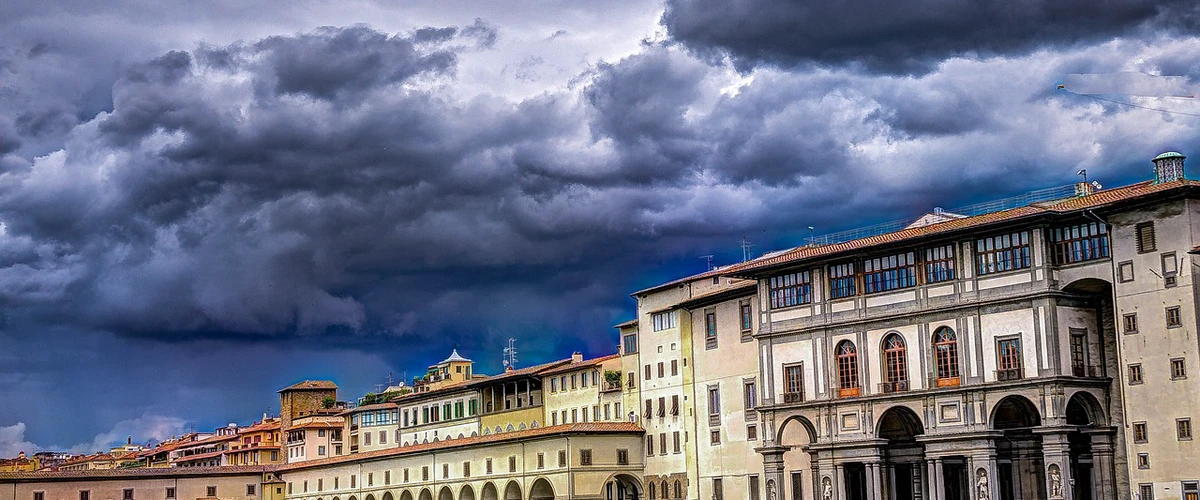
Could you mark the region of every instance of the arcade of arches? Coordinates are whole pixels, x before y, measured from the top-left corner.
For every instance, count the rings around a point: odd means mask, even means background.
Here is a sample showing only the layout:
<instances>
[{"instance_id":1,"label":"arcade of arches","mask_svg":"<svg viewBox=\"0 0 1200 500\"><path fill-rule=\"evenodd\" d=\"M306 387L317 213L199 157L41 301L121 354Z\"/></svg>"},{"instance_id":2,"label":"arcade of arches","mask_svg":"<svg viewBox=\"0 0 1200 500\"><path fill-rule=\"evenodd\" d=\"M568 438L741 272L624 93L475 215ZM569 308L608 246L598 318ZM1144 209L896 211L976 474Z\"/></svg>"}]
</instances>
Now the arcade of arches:
<instances>
[{"instance_id":1,"label":"arcade of arches","mask_svg":"<svg viewBox=\"0 0 1200 500\"><path fill-rule=\"evenodd\" d=\"M926 426L916 410L900 404L884 409L874 421L874 439L835 442L819 439L816 425L825 414L812 419L795 414L782 419L774 447L762 448L768 480L783 486L777 499L860 500L1085 500L1113 498L1115 493L1114 437L1117 431L1108 425L1107 415L1094 392L1080 389L1065 397L1065 412L1046 420L1036 404L1037 394L1007 393L994 399L987 423L947 432Z\"/></svg>"}]
</instances>

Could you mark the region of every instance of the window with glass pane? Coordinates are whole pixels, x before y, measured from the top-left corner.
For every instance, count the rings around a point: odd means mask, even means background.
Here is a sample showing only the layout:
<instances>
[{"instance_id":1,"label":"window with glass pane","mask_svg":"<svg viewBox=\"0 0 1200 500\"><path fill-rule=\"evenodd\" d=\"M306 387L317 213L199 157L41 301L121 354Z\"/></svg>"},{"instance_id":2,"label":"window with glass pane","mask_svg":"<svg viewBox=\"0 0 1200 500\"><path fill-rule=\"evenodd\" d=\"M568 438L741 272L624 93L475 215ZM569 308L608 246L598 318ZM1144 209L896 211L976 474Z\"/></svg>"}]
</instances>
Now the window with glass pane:
<instances>
[{"instance_id":1,"label":"window with glass pane","mask_svg":"<svg viewBox=\"0 0 1200 500\"><path fill-rule=\"evenodd\" d=\"M830 266L829 271L830 294L832 299L838 299L852 296L856 294L855 279L855 268L853 262Z\"/></svg>"},{"instance_id":2,"label":"window with glass pane","mask_svg":"<svg viewBox=\"0 0 1200 500\"><path fill-rule=\"evenodd\" d=\"M867 259L863 262L863 287L864 293L876 293L916 286L916 275L915 252L907 252L898 254Z\"/></svg>"},{"instance_id":3,"label":"window with glass pane","mask_svg":"<svg viewBox=\"0 0 1200 500\"><path fill-rule=\"evenodd\" d=\"M1014 380L1022 377L1021 372L1022 362L1021 364L1020 338L1012 338L1010 339L1003 339L998 341L998 366L1000 371L998 378L1001 380Z\"/></svg>"},{"instance_id":4,"label":"window with glass pane","mask_svg":"<svg viewBox=\"0 0 1200 500\"><path fill-rule=\"evenodd\" d=\"M656 313L652 315L653 327L654 331L659 331L676 327L677 321L677 311L664 312Z\"/></svg>"},{"instance_id":5,"label":"window with glass pane","mask_svg":"<svg viewBox=\"0 0 1200 500\"><path fill-rule=\"evenodd\" d=\"M744 332L749 332L752 328L752 316L751 305L748 303L742 303L739 308L740 312L740 316L741 330Z\"/></svg>"},{"instance_id":6,"label":"window with glass pane","mask_svg":"<svg viewBox=\"0 0 1200 500\"><path fill-rule=\"evenodd\" d=\"M885 381L889 383L895 383L907 381L906 353L906 347L902 337L894 333L887 336L884 340L885 368Z\"/></svg>"},{"instance_id":7,"label":"window with glass pane","mask_svg":"<svg viewBox=\"0 0 1200 500\"><path fill-rule=\"evenodd\" d=\"M784 367L785 379L785 402L797 402L803 399L803 368L802 364L789 365Z\"/></svg>"},{"instance_id":8,"label":"window with glass pane","mask_svg":"<svg viewBox=\"0 0 1200 500\"><path fill-rule=\"evenodd\" d=\"M1052 258L1056 264L1067 264L1105 258L1109 257L1109 240L1106 225L1096 222L1090 222L1071 226L1051 229L1050 234Z\"/></svg>"},{"instance_id":9,"label":"window with glass pane","mask_svg":"<svg viewBox=\"0 0 1200 500\"><path fill-rule=\"evenodd\" d=\"M1070 328L1070 350L1072 366L1072 372L1074 376L1086 376L1086 330Z\"/></svg>"},{"instance_id":10,"label":"window with glass pane","mask_svg":"<svg viewBox=\"0 0 1200 500\"><path fill-rule=\"evenodd\" d=\"M955 256L953 243L947 245L930 248L924 250L924 257L923 264L925 283L934 283L948 281L955 279Z\"/></svg>"},{"instance_id":11,"label":"window with glass pane","mask_svg":"<svg viewBox=\"0 0 1200 500\"><path fill-rule=\"evenodd\" d=\"M627 334L623 337L624 347L624 354L633 354L638 352L637 337L636 333Z\"/></svg>"},{"instance_id":12,"label":"window with glass pane","mask_svg":"<svg viewBox=\"0 0 1200 500\"><path fill-rule=\"evenodd\" d=\"M769 289L772 308L783 308L812 302L811 275L809 271L804 271L772 277L769 281Z\"/></svg>"},{"instance_id":13,"label":"window with glass pane","mask_svg":"<svg viewBox=\"0 0 1200 500\"><path fill-rule=\"evenodd\" d=\"M957 341L955 332L947 327L942 327L935 331L934 338L935 363L936 367L937 383L938 387L951 386L959 385L959 367Z\"/></svg>"},{"instance_id":14,"label":"window with glass pane","mask_svg":"<svg viewBox=\"0 0 1200 500\"><path fill-rule=\"evenodd\" d=\"M710 310L705 313L705 327L706 349L713 349L717 347L717 325L715 315L715 311Z\"/></svg>"},{"instance_id":15,"label":"window with glass pane","mask_svg":"<svg viewBox=\"0 0 1200 500\"><path fill-rule=\"evenodd\" d=\"M720 396L718 387L710 387L708 390L708 397L709 415L720 415Z\"/></svg>"},{"instance_id":16,"label":"window with glass pane","mask_svg":"<svg viewBox=\"0 0 1200 500\"><path fill-rule=\"evenodd\" d=\"M978 274L982 275L1026 268L1030 267L1030 256L1029 233L1025 231L1000 235L976 240L976 261Z\"/></svg>"},{"instance_id":17,"label":"window with glass pane","mask_svg":"<svg viewBox=\"0 0 1200 500\"><path fill-rule=\"evenodd\" d=\"M857 396L859 393L859 382L857 362L857 352L853 343L847 340L838 344L836 351L838 371L838 377L840 396Z\"/></svg>"}]
</instances>

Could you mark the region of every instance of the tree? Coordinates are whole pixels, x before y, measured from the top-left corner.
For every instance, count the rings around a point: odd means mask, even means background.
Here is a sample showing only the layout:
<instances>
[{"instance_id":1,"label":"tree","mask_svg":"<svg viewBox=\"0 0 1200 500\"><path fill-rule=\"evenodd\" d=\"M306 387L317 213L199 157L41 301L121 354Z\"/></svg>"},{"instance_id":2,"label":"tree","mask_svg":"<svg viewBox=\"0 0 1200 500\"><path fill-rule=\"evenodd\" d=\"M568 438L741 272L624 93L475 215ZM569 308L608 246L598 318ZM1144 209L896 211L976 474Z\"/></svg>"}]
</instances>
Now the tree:
<instances>
[{"instance_id":1,"label":"tree","mask_svg":"<svg viewBox=\"0 0 1200 500\"><path fill-rule=\"evenodd\" d=\"M336 399L331 396L327 396L322 399L322 407L326 409L330 409L334 407L336 403Z\"/></svg>"}]
</instances>

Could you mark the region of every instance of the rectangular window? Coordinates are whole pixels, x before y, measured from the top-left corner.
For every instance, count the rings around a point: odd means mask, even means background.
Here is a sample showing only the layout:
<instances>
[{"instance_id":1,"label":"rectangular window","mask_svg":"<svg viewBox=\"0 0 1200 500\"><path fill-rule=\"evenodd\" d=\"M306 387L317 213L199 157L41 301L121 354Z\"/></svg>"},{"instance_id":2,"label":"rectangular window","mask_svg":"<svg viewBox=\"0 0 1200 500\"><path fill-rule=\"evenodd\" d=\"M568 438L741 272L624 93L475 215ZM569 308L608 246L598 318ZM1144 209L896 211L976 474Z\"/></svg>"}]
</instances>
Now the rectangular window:
<instances>
[{"instance_id":1,"label":"rectangular window","mask_svg":"<svg viewBox=\"0 0 1200 500\"><path fill-rule=\"evenodd\" d=\"M752 441L757 440L757 425L747 425L747 440Z\"/></svg>"},{"instance_id":2,"label":"rectangular window","mask_svg":"<svg viewBox=\"0 0 1200 500\"><path fill-rule=\"evenodd\" d=\"M722 479L718 478L714 478L712 481L713 491L713 500L724 500L723 493L723 483Z\"/></svg>"},{"instance_id":3,"label":"rectangular window","mask_svg":"<svg viewBox=\"0 0 1200 500\"><path fill-rule=\"evenodd\" d=\"M1183 490L1184 496L1183 500L1200 500L1200 482L1192 481L1183 482Z\"/></svg>"},{"instance_id":4,"label":"rectangular window","mask_svg":"<svg viewBox=\"0 0 1200 500\"><path fill-rule=\"evenodd\" d=\"M493 462L492 458L487 458L485 462L485 473L488 474L492 474L493 472Z\"/></svg>"},{"instance_id":5,"label":"rectangular window","mask_svg":"<svg viewBox=\"0 0 1200 500\"><path fill-rule=\"evenodd\" d=\"M629 465L628 451L627 449L617 449L617 461L618 465Z\"/></svg>"},{"instance_id":6,"label":"rectangular window","mask_svg":"<svg viewBox=\"0 0 1200 500\"><path fill-rule=\"evenodd\" d=\"M1154 500L1154 492L1152 484L1139 484L1139 498L1136 500ZM1140 456L1139 458L1139 468L1148 468L1148 458L1147 460L1146 467L1141 467Z\"/></svg>"},{"instance_id":7,"label":"rectangular window","mask_svg":"<svg viewBox=\"0 0 1200 500\"><path fill-rule=\"evenodd\" d=\"M391 471L389 470L385 470L384 473L384 485L390 485L391 483Z\"/></svg>"},{"instance_id":8,"label":"rectangular window","mask_svg":"<svg viewBox=\"0 0 1200 500\"><path fill-rule=\"evenodd\" d=\"M1135 227L1137 248L1138 253L1147 253L1156 251L1155 231L1153 222L1138 223Z\"/></svg>"},{"instance_id":9,"label":"rectangular window","mask_svg":"<svg viewBox=\"0 0 1200 500\"><path fill-rule=\"evenodd\" d=\"M559 450L557 455L557 459L558 467L567 467L567 454L566 450Z\"/></svg>"},{"instance_id":10,"label":"rectangular window","mask_svg":"<svg viewBox=\"0 0 1200 500\"><path fill-rule=\"evenodd\" d=\"M714 429L710 431L710 445L720 445L721 441L720 429Z\"/></svg>"},{"instance_id":11,"label":"rectangular window","mask_svg":"<svg viewBox=\"0 0 1200 500\"><path fill-rule=\"evenodd\" d=\"M592 465L592 449L580 449L580 465L584 466L588 466Z\"/></svg>"},{"instance_id":12,"label":"rectangular window","mask_svg":"<svg viewBox=\"0 0 1200 500\"><path fill-rule=\"evenodd\" d=\"M811 274L809 270L772 277L769 281L770 304L772 308L783 308L812 302Z\"/></svg>"},{"instance_id":13,"label":"rectangular window","mask_svg":"<svg viewBox=\"0 0 1200 500\"><path fill-rule=\"evenodd\" d=\"M246 487L246 495L249 496L253 496L257 493L255 493L256 489L256 485L254 484L247 484Z\"/></svg>"},{"instance_id":14,"label":"rectangular window","mask_svg":"<svg viewBox=\"0 0 1200 500\"><path fill-rule=\"evenodd\" d=\"M429 479L429 466L423 466L422 469L422 481L428 481ZM351 487L353 488L354 486L352 483ZM353 475L352 478L353 480Z\"/></svg>"},{"instance_id":15,"label":"rectangular window","mask_svg":"<svg viewBox=\"0 0 1200 500\"><path fill-rule=\"evenodd\" d=\"M554 426L558 425L558 413L555 412L551 412L552 422L552 426Z\"/></svg>"},{"instance_id":16,"label":"rectangular window","mask_svg":"<svg viewBox=\"0 0 1200 500\"><path fill-rule=\"evenodd\" d=\"M708 407L710 416L720 416L720 398L719 387L714 386L708 388Z\"/></svg>"},{"instance_id":17,"label":"rectangular window","mask_svg":"<svg viewBox=\"0 0 1200 500\"><path fill-rule=\"evenodd\" d=\"M665 377L665 366L663 362L658 362L657 365L658 377L661 378Z\"/></svg>"},{"instance_id":18,"label":"rectangular window","mask_svg":"<svg viewBox=\"0 0 1200 500\"><path fill-rule=\"evenodd\" d=\"M646 446L647 456L654 456L654 439L652 435L646 435Z\"/></svg>"},{"instance_id":19,"label":"rectangular window","mask_svg":"<svg viewBox=\"0 0 1200 500\"><path fill-rule=\"evenodd\" d=\"M1179 306L1167 307L1165 311L1167 328L1176 328L1182 326L1181 311Z\"/></svg>"},{"instance_id":20,"label":"rectangular window","mask_svg":"<svg viewBox=\"0 0 1200 500\"><path fill-rule=\"evenodd\" d=\"M659 433L660 454L663 455L667 454L667 435L664 433Z\"/></svg>"},{"instance_id":21,"label":"rectangular window","mask_svg":"<svg viewBox=\"0 0 1200 500\"><path fill-rule=\"evenodd\" d=\"M710 310L705 312L705 331L706 349L714 349L718 346L716 317L715 316L715 311Z\"/></svg>"},{"instance_id":22,"label":"rectangular window","mask_svg":"<svg viewBox=\"0 0 1200 500\"><path fill-rule=\"evenodd\" d=\"M743 409L749 411L757 407L757 400L756 383L753 381L745 381L743 385L744 399L743 401L744 405Z\"/></svg>"},{"instance_id":23,"label":"rectangular window","mask_svg":"<svg viewBox=\"0 0 1200 500\"><path fill-rule=\"evenodd\" d=\"M174 487L170 487L166 488L166 498L169 499L175 499L176 497L176 488ZM34 499L37 500L41 500L39 499Z\"/></svg>"},{"instance_id":24,"label":"rectangular window","mask_svg":"<svg viewBox=\"0 0 1200 500\"><path fill-rule=\"evenodd\" d=\"M750 500L760 500L759 487L759 477L756 475L752 475L748 477L748 494Z\"/></svg>"},{"instance_id":25,"label":"rectangular window","mask_svg":"<svg viewBox=\"0 0 1200 500\"><path fill-rule=\"evenodd\" d=\"M1070 351L1073 376L1082 377L1087 375L1086 370L1087 359L1086 346L1086 335L1087 331L1082 329L1070 328Z\"/></svg>"},{"instance_id":26,"label":"rectangular window","mask_svg":"<svg viewBox=\"0 0 1200 500\"><path fill-rule=\"evenodd\" d=\"M1017 380L1023 378L1020 342L1020 338L1010 338L997 340L997 354L998 360L997 381Z\"/></svg>"},{"instance_id":27,"label":"rectangular window","mask_svg":"<svg viewBox=\"0 0 1200 500\"><path fill-rule=\"evenodd\" d=\"M666 412L666 408L665 397L660 397L658 400L658 417L664 417Z\"/></svg>"},{"instance_id":28,"label":"rectangular window","mask_svg":"<svg viewBox=\"0 0 1200 500\"><path fill-rule=\"evenodd\" d=\"M363 434L364 440L364 445L369 447L372 443L372 434L374 434L370 432L366 432Z\"/></svg>"},{"instance_id":29,"label":"rectangular window","mask_svg":"<svg viewBox=\"0 0 1200 500\"><path fill-rule=\"evenodd\" d=\"M1133 436L1134 443L1145 443L1148 441L1147 424L1146 422L1135 422L1132 424Z\"/></svg>"},{"instance_id":30,"label":"rectangular window","mask_svg":"<svg viewBox=\"0 0 1200 500\"><path fill-rule=\"evenodd\" d=\"M1029 235L1027 231L999 235L976 240L976 253L975 258L978 275L983 275L1025 268L1030 267L1030 252Z\"/></svg>"},{"instance_id":31,"label":"rectangular window","mask_svg":"<svg viewBox=\"0 0 1200 500\"><path fill-rule=\"evenodd\" d=\"M89 500L90 498L90 491L88 490L80 490L79 492L79 496L80 500Z\"/></svg>"},{"instance_id":32,"label":"rectangular window","mask_svg":"<svg viewBox=\"0 0 1200 500\"><path fill-rule=\"evenodd\" d=\"M803 365L799 363L784 366L785 386L784 403L796 403L804 400L803 383Z\"/></svg>"},{"instance_id":33,"label":"rectangular window","mask_svg":"<svg viewBox=\"0 0 1200 500\"><path fill-rule=\"evenodd\" d=\"M1138 453L1136 461L1138 469L1150 469L1150 464L1149 457L1148 453Z\"/></svg>"},{"instance_id":34,"label":"rectangular window","mask_svg":"<svg viewBox=\"0 0 1200 500\"><path fill-rule=\"evenodd\" d=\"M1169 252L1161 255L1160 262L1161 260L1161 265L1162 275L1165 277L1175 277L1178 273L1178 261L1174 252Z\"/></svg>"},{"instance_id":35,"label":"rectangular window","mask_svg":"<svg viewBox=\"0 0 1200 500\"><path fill-rule=\"evenodd\" d=\"M829 280L831 299L839 299L856 295L855 270L854 262L850 262L829 267Z\"/></svg>"},{"instance_id":36,"label":"rectangular window","mask_svg":"<svg viewBox=\"0 0 1200 500\"><path fill-rule=\"evenodd\" d=\"M134 496L134 490L130 488L125 488L127 489L123 489L122 496L123 500L133 500Z\"/></svg>"},{"instance_id":37,"label":"rectangular window","mask_svg":"<svg viewBox=\"0 0 1200 500\"><path fill-rule=\"evenodd\" d=\"M410 469L406 468L402 470L402 481L407 484L410 480L410 475L409 470ZM336 487L336 477L335 479L335 489Z\"/></svg>"},{"instance_id":38,"label":"rectangular window","mask_svg":"<svg viewBox=\"0 0 1200 500\"><path fill-rule=\"evenodd\" d=\"M373 473L368 473L367 476L368 480L366 485L369 487L369 486L373 486Z\"/></svg>"},{"instance_id":39,"label":"rectangular window","mask_svg":"<svg viewBox=\"0 0 1200 500\"><path fill-rule=\"evenodd\" d=\"M1056 228L1049 230L1052 259L1055 264L1069 264L1105 258L1109 257L1109 240L1107 230L1107 225L1096 222L1090 222L1071 226Z\"/></svg>"},{"instance_id":40,"label":"rectangular window","mask_svg":"<svg viewBox=\"0 0 1200 500\"><path fill-rule=\"evenodd\" d=\"M512 472L516 472L517 468L517 463L516 456L510 456L509 459L509 471Z\"/></svg>"},{"instance_id":41,"label":"rectangular window","mask_svg":"<svg viewBox=\"0 0 1200 500\"><path fill-rule=\"evenodd\" d=\"M555 378L551 378L551 387L550 389L552 393L558 391L558 386L557 379Z\"/></svg>"},{"instance_id":42,"label":"rectangular window","mask_svg":"<svg viewBox=\"0 0 1200 500\"><path fill-rule=\"evenodd\" d=\"M863 291L867 294L883 292L916 286L917 281L916 272L915 252L909 252L866 259L863 263Z\"/></svg>"},{"instance_id":43,"label":"rectangular window","mask_svg":"<svg viewBox=\"0 0 1200 500\"><path fill-rule=\"evenodd\" d=\"M1187 379L1185 360L1182 358L1175 358L1170 360L1171 380Z\"/></svg>"},{"instance_id":44,"label":"rectangular window","mask_svg":"<svg viewBox=\"0 0 1200 500\"><path fill-rule=\"evenodd\" d=\"M545 465L544 464L544 453L537 453L537 469L544 469Z\"/></svg>"},{"instance_id":45,"label":"rectangular window","mask_svg":"<svg viewBox=\"0 0 1200 500\"><path fill-rule=\"evenodd\" d=\"M1192 428L1190 418L1178 418L1176 420L1177 440L1192 440Z\"/></svg>"},{"instance_id":46,"label":"rectangular window","mask_svg":"<svg viewBox=\"0 0 1200 500\"><path fill-rule=\"evenodd\" d=\"M1133 281L1135 277L1134 268L1132 261L1123 261L1117 265L1117 277L1118 281L1124 283Z\"/></svg>"},{"instance_id":47,"label":"rectangular window","mask_svg":"<svg viewBox=\"0 0 1200 500\"><path fill-rule=\"evenodd\" d=\"M955 279L955 264L956 260L953 243L946 245L925 249L923 264L925 283L934 283L948 281Z\"/></svg>"},{"instance_id":48,"label":"rectangular window","mask_svg":"<svg viewBox=\"0 0 1200 500\"><path fill-rule=\"evenodd\" d=\"M744 302L739 305L740 325L743 333L749 333L752 329L752 313L751 304L748 302Z\"/></svg>"},{"instance_id":49,"label":"rectangular window","mask_svg":"<svg viewBox=\"0 0 1200 500\"><path fill-rule=\"evenodd\" d=\"M644 379L646 380L650 380L651 378L651 366L648 364L644 366Z\"/></svg>"},{"instance_id":50,"label":"rectangular window","mask_svg":"<svg viewBox=\"0 0 1200 500\"><path fill-rule=\"evenodd\" d=\"M680 431L673 431L672 437L673 453L681 453L681 448Z\"/></svg>"},{"instance_id":51,"label":"rectangular window","mask_svg":"<svg viewBox=\"0 0 1200 500\"><path fill-rule=\"evenodd\" d=\"M40 491L35 491L37 492L33 492L33 500L45 500L45 497L44 492ZM172 497L167 497L170 498Z\"/></svg>"},{"instance_id":52,"label":"rectangular window","mask_svg":"<svg viewBox=\"0 0 1200 500\"><path fill-rule=\"evenodd\" d=\"M322 456L326 455L326 447L324 446L318 446L318 456Z\"/></svg>"},{"instance_id":53,"label":"rectangular window","mask_svg":"<svg viewBox=\"0 0 1200 500\"><path fill-rule=\"evenodd\" d=\"M670 372L672 376L674 376L678 375L678 360L671 360L670 365Z\"/></svg>"},{"instance_id":54,"label":"rectangular window","mask_svg":"<svg viewBox=\"0 0 1200 500\"><path fill-rule=\"evenodd\" d=\"M676 327L678 318L678 311L674 310L652 314L653 328L654 331L660 331Z\"/></svg>"},{"instance_id":55,"label":"rectangular window","mask_svg":"<svg viewBox=\"0 0 1200 500\"><path fill-rule=\"evenodd\" d=\"M1138 325L1136 313L1129 313L1123 315L1122 319L1123 333L1130 334L1134 334L1138 332Z\"/></svg>"},{"instance_id":56,"label":"rectangular window","mask_svg":"<svg viewBox=\"0 0 1200 500\"><path fill-rule=\"evenodd\" d=\"M637 333L630 333L623 336L623 340L624 354L633 354L638 352Z\"/></svg>"},{"instance_id":57,"label":"rectangular window","mask_svg":"<svg viewBox=\"0 0 1200 500\"><path fill-rule=\"evenodd\" d=\"M207 486L206 489L206 496L211 497L216 497L217 495L217 490L216 486Z\"/></svg>"}]
</instances>

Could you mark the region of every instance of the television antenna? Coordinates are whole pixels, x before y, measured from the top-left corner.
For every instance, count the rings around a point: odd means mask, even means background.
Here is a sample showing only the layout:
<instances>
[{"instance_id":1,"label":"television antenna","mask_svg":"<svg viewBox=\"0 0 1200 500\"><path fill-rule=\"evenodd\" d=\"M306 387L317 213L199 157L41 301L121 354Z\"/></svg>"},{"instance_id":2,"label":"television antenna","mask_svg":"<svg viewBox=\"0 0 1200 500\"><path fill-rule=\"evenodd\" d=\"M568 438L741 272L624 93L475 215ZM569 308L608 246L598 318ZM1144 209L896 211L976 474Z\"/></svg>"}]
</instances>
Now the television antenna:
<instances>
[{"instance_id":1,"label":"television antenna","mask_svg":"<svg viewBox=\"0 0 1200 500\"><path fill-rule=\"evenodd\" d=\"M743 262L749 261L752 254L751 250L754 246L747 238L743 237L741 240L740 245L743 252Z\"/></svg>"},{"instance_id":2,"label":"television antenna","mask_svg":"<svg viewBox=\"0 0 1200 500\"><path fill-rule=\"evenodd\" d=\"M710 271L713 270L713 266L712 262L713 262L714 255L706 255L698 257L706 260L707 266L706 271Z\"/></svg>"},{"instance_id":3,"label":"television antenna","mask_svg":"<svg viewBox=\"0 0 1200 500\"><path fill-rule=\"evenodd\" d=\"M514 368L517 361L516 354L517 356L517 351L515 347L515 339L511 337L508 341L508 347L503 349L504 358L502 363L506 369L510 368Z\"/></svg>"}]
</instances>

